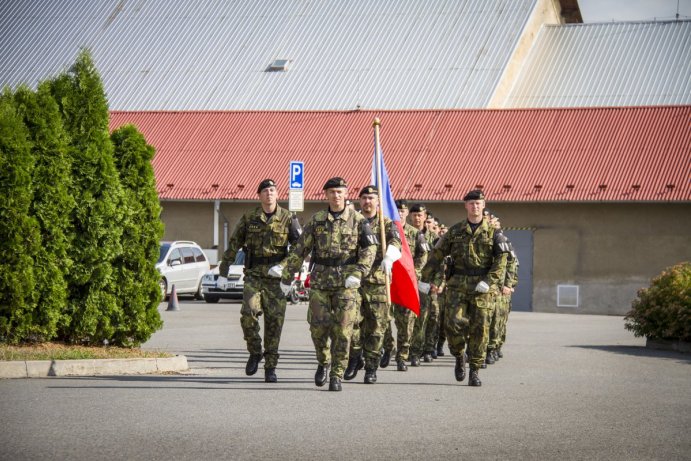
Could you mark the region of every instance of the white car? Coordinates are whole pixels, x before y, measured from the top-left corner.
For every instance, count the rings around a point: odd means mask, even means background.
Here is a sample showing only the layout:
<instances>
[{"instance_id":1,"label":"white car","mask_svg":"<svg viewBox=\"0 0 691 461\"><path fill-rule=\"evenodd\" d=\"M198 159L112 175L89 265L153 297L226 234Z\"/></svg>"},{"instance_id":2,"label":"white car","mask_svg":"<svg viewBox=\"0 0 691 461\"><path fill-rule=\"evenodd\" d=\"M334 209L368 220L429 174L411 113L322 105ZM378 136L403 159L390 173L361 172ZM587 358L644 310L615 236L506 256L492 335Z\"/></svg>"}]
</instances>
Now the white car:
<instances>
[{"instance_id":1,"label":"white car","mask_svg":"<svg viewBox=\"0 0 691 461\"><path fill-rule=\"evenodd\" d=\"M241 249L237 254L234 262L229 267L229 271L227 277L228 281L226 286L218 286L219 268L218 266L204 274L202 281L202 293L204 300L208 303L217 303L221 298L226 299L242 299L243 295L244 281L244 253Z\"/></svg>"},{"instance_id":2,"label":"white car","mask_svg":"<svg viewBox=\"0 0 691 461\"><path fill-rule=\"evenodd\" d=\"M172 290L174 284L177 294L193 294L197 299L201 299L201 294L202 287L201 283L203 275L210 270L209 261L199 245L191 241L161 241L160 246L160 254L156 267L161 275L159 282L162 300L165 300Z\"/></svg>"}]
</instances>

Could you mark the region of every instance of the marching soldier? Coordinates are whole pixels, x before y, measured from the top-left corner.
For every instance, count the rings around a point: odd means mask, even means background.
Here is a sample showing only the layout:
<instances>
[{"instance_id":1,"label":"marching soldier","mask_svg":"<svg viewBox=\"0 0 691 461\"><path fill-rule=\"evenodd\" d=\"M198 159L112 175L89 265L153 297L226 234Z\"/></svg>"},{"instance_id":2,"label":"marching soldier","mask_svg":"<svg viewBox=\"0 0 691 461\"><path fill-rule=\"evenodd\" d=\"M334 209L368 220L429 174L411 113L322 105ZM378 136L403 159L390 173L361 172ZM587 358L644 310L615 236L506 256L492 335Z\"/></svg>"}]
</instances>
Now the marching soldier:
<instances>
[{"instance_id":1,"label":"marching soldier","mask_svg":"<svg viewBox=\"0 0 691 461\"><path fill-rule=\"evenodd\" d=\"M413 336L411 343L410 354L410 358L411 366L420 366L420 358L424 351L428 320L431 312L438 307L436 293L424 293L420 292L420 314L415 322ZM416 228L423 237L425 241L425 248L429 251L432 247L437 235L430 231L427 225L428 216L426 207L421 204L414 204L410 209L411 222L412 226ZM426 354L426 361L431 361L431 354L428 359ZM432 218L428 218L432 226Z\"/></svg>"},{"instance_id":2,"label":"marching soldier","mask_svg":"<svg viewBox=\"0 0 691 461\"><path fill-rule=\"evenodd\" d=\"M485 206L485 196L481 190L472 190L464 198L467 218L449 229L433 249L428 263L423 270L420 290L434 292L444 279L440 270L444 257L450 256L450 269L445 294L445 327L451 355L456 356L455 377L458 382L462 381L466 378L464 353L468 345L470 360L470 371L469 386L481 386L479 371L484 361L489 337L489 315L492 299L499 291L503 284L506 267L508 245L505 237L492 226L488 220L483 219L483 210ZM470 344L465 344L468 336Z\"/></svg>"},{"instance_id":3,"label":"marching soldier","mask_svg":"<svg viewBox=\"0 0 691 461\"><path fill-rule=\"evenodd\" d=\"M283 273L281 288L286 292L290 289L291 275L299 269L306 256L311 253L314 266L311 272L311 289L308 313L308 320L319 366L315 374L315 384L322 387L330 376L329 391L341 391L343 374L348 362L348 355L354 323L357 319L360 302L358 291L364 278L370 273L375 256L376 240L366 219L359 213L346 207L347 185L345 180L339 177L328 179L323 188L328 204L328 209L317 212L305 227L304 231L289 255Z\"/></svg>"},{"instance_id":4,"label":"marching soldier","mask_svg":"<svg viewBox=\"0 0 691 461\"><path fill-rule=\"evenodd\" d=\"M393 314L397 332L396 343L396 362L398 371L407 371L406 362L409 356L416 316L412 311L402 306L393 304ZM403 224L404 234L410 249L413 254L413 259L416 276L419 280L428 255L428 245L424 238L417 229L406 222L409 210L406 199L396 200L396 205ZM383 368L388 366L394 347L394 342L390 322L388 322L384 343L384 351L379 365Z\"/></svg>"},{"instance_id":5,"label":"marching soldier","mask_svg":"<svg viewBox=\"0 0 691 461\"><path fill-rule=\"evenodd\" d=\"M245 252L244 286L241 313L241 324L250 357L247 362L245 371L248 376L254 375L263 356L265 360L265 381L272 383L277 381L275 370L279 356L278 349L285 315L286 299L280 288L280 282L275 273L270 273L270 269L281 262L286 256L288 245L296 243L301 231L297 217L277 205L277 191L275 181L266 178L259 185L257 190L261 206L244 214L234 230L219 268L218 285L226 285L229 266L235 259L237 252L242 248ZM258 319L259 315L264 315L264 351L262 354L262 341Z\"/></svg>"},{"instance_id":6,"label":"marching soldier","mask_svg":"<svg viewBox=\"0 0 691 461\"><path fill-rule=\"evenodd\" d=\"M360 333L360 341L354 341L351 345L349 364L344 376L346 380L352 379L356 376L361 353L364 348L365 364L365 372L364 383L373 385L377 380L376 372L380 362L380 354L387 326L390 322L390 306L387 300L387 290L385 273L390 277L393 263L401 257L401 242L398 230L391 219L384 217L384 233L386 241L381 244L378 240L375 260L370 273L364 279L360 289L362 300L361 308L362 318ZM362 189L359 195L361 212L368 222L372 231L375 236L380 237L379 204L378 189L371 185ZM382 257L382 244L386 249L386 255Z\"/></svg>"},{"instance_id":7,"label":"marching soldier","mask_svg":"<svg viewBox=\"0 0 691 461\"><path fill-rule=\"evenodd\" d=\"M495 349L495 360L503 359L502 347L506 338L506 331L509 314L511 310L511 299L518 282L518 271L519 261L512 247L508 257L506 275L502 292L502 305L501 316L499 320L499 330L497 334L498 343Z\"/></svg>"}]
</instances>

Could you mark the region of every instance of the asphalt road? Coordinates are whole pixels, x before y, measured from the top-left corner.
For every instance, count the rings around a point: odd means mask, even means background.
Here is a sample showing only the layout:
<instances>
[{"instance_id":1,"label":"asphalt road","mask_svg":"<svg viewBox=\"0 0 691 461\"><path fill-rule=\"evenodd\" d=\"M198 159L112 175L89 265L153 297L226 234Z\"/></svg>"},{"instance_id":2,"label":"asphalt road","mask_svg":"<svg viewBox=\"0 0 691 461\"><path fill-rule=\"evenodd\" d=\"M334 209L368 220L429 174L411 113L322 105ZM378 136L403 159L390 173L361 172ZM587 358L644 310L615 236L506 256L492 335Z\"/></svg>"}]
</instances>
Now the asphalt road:
<instances>
[{"instance_id":1,"label":"asphalt road","mask_svg":"<svg viewBox=\"0 0 691 461\"><path fill-rule=\"evenodd\" d=\"M243 373L247 357L239 321L239 303L223 301L216 305L181 300L181 312L166 312L161 304L165 326L144 347L186 354L193 370L183 375L86 377L0 380L0 460L91 459L125 460L280 459L290 460L321 459L557 459L610 460L691 459L691 355L645 349L643 340L624 330L622 317L511 313L505 358L481 372L483 386L474 389L453 379L453 360L450 355L402 374L391 367L378 371L379 383L365 386L362 371L337 394L312 384L316 363L307 324L305 305L289 306L282 342L277 384L264 384L262 370L252 378Z\"/></svg>"}]
</instances>

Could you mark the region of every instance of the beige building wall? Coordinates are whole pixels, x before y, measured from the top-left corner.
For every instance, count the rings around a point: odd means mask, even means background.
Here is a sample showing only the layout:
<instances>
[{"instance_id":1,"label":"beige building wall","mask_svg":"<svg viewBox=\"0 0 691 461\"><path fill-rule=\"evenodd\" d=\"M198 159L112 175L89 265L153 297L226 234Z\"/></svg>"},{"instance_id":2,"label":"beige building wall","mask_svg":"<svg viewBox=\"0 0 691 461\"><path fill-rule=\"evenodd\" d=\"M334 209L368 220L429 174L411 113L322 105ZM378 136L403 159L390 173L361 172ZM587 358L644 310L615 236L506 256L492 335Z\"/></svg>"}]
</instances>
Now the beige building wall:
<instances>
[{"instance_id":1,"label":"beige building wall","mask_svg":"<svg viewBox=\"0 0 691 461\"><path fill-rule=\"evenodd\" d=\"M499 216L504 228L531 228L533 233L533 269L532 306L534 311L551 312L621 315L627 313L638 289L647 286L651 279L665 268L678 262L691 260L691 243L689 237L691 226L691 204L649 203L641 204L512 204L488 202L488 207ZM213 245L213 202L163 202L163 219L166 225L165 240L190 239L209 250ZM220 209L218 258L226 246L223 229L226 219L229 236L243 213L255 207L257 203L222 203ZM464 218L463 203L427 203L427 208L445 224L451 225ZM579 307L557 307L557 285L575 285L579 287ZM300 220L303 224L317 211L324 208L324 203L305 203L305 212L299 213Z\"/></svg>"}]
</instances>

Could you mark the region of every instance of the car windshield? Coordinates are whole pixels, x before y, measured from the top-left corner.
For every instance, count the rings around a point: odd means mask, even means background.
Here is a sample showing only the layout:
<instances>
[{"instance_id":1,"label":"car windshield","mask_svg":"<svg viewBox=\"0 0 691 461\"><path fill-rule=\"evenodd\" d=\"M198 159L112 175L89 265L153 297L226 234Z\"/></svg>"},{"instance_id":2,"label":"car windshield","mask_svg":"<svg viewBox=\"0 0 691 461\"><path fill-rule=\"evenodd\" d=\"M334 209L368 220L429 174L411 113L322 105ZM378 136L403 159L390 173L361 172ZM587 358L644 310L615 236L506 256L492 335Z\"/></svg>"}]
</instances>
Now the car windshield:
<instances>
[{"instance_id":1,"label":"car windshield","mask_svg":"<svg viewBox=\"0 0 691 461\"><path fill-rule=\"evenodd\" d=\"M170 244L169 244L165 243L167 244L162 244L160 247L160 252L159 256L158 263L161 263L164 259L167 254L170 247Z\"/></svg>"},{"instance_id":2,"label":"car windshield","mask_svg":"<svg viewBox=\"0 0 691 461\"><path fill-rule=\"evenodd\" d=\"M245 257L244 251L240 250L237 254L234 262L233 265L244 265L244 255Z\"/></svg>"}]
</instances>

